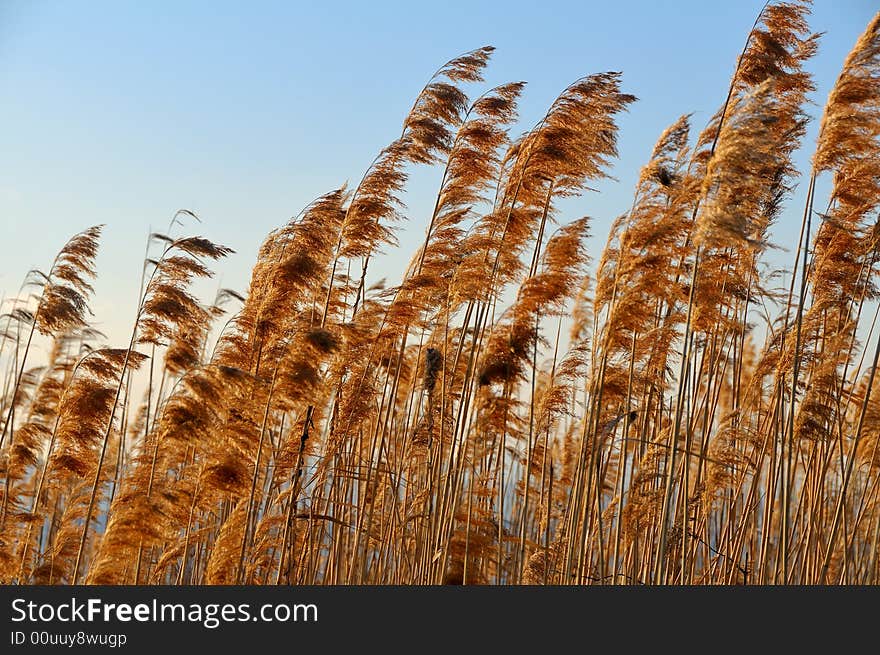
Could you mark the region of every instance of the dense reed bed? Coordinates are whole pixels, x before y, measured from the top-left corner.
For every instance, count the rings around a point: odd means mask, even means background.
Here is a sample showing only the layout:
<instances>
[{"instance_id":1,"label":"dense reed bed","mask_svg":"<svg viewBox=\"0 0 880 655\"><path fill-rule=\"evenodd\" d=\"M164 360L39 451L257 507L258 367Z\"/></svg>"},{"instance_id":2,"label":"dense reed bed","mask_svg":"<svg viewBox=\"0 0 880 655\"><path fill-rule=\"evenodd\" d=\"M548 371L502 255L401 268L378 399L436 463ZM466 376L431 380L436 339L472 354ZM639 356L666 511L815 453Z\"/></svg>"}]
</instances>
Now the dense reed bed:
<instances>
[{"instance_id":1,"label":"dense reed bed","mask_svg":"<svg viewBox=\"0 0 880 655\"><path fill-rule=\"evenodd\" d=\"M880 384L878 380L877 279L880 247L880 13L856 42L822 111L810 171L796 171L792 158L806 132L811 59L820 45L808 24L808 2L770 2L757 19L735 64L725 103L701 130L685 114L661 134L638 179L631 206L615 220L602 253L587 251L591 219L560 215L559 199L584 193L609 173L616 155L617 119L634 102L615 71L588 75L563 90L537 125L513 139L522 82L501 85L471 100L462 89L479 85L493 48L469 52L443 65L417 96L398 138L379 153L356 185L329 191L264 239L246 295L223 289L210 304L197 298L192 286L231 250L196 235L197 217L178 211L166 233L150 235L136 318L126 343L108 346L88 321L100 226L71 237L48 267L32 271L0 319L0 473L0 581L24 584L665 584L880 583ZM369 265L394 243L408 172L415 166L438 166L443 175L431 215L420 217L425 237L396 286L376 286ZM773 228L799 179L807 190L799 244L784 244L792 260L783 284L765 265Z\"/></svg>"}]
</instances>

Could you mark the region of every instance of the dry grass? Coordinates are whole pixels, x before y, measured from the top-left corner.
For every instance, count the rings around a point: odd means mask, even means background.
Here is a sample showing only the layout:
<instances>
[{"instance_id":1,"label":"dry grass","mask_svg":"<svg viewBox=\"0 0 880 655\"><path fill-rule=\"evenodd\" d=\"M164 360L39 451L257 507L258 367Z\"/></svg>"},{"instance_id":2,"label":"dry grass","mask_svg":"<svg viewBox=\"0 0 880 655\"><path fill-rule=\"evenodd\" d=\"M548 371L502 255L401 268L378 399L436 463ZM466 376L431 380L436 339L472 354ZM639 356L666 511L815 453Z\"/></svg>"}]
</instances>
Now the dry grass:
<instances>
[{"instance_id":1,"label":"dry grass","mask_svg":"<svg viewBox=\"0 0 880 655\"><path fill-rule=\"evenodd\" d=\"M798 172L791 161L805 134L810 59L818 48L805 1L768 4L746 40L723 107L692 141L688 115L663 132L639 177L631 208L616 220L595 267L586 249L590 219L562 220L555 207L607 175L616 153L617 118L636 98L622 92L617 72L580 78L560 94L541 121L517 140L509 139L523 83L501 85L470 101L461 87L480 82L492 48L472 51L440 67L413 104L400 136L379 154L356 187L328 192L264 240L246 297L224 289L209 306L194 297L191 285L231 250L202 238L169 236L195 217L179 211L166 234L151 234L137 314L127 346L108 348L88 321L100 227L73 236L46 272L33 272L0 320L2 514L0 518L0 581L6 583L201 584L739 584L880 582L880 386L875 379L880 187L880 14L856 43L824 108L811 171ZM422 243L396 287L370 287L368 268L380 249L393 243L408 171L414 165L440 166L443 177ZM772 229L801 173L810 180L788 288L779 289L764 263ZM51 346L47 363L33 366L35 342ZM830 180L830 198L816 198L816 180Z\"/></svg>"}]
</instances>

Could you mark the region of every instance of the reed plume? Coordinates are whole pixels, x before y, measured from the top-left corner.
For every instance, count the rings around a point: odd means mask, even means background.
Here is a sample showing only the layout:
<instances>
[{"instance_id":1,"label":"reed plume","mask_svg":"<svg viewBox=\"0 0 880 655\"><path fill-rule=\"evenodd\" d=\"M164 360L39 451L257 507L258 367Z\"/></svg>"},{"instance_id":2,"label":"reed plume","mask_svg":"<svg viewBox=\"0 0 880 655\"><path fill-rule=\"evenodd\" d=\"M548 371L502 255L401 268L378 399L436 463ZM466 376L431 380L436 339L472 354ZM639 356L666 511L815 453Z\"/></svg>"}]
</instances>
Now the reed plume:
<instances>
[{"instance_id":1,"label":"reed plume","mask_svg":"<svg viewBox=\"0 0 880 655\"><path fill-rule=\"evenodd\" d=\"M166 233L151 234L127 344L114 345L90 323L99 226L72 237L45 273L33 271L0 315L0 490L0 581L23 584L680 584L875 583L880 579L880 391L876 382L880 173L880 14L857 41L825 105L810 170L798 171L796 155L811 119L808 98L815 89L809 66L819 48L807 0L766 3L748 34L721 106L699 130L690 113L674 118L647 153L628 204L603 217L591 194L614 173L623 114L636 104L617 71L584 75L562 91L527 131L515 134L524 82L480 86L493 49L482 47L444 63L417 94L399 129L355 184L338 184L268 234L257 253L245 293L222 287L204 301L200 290L230 249L198 236L174 236L196 214L177 211ZM402 220L418 221L415 244L399 279L380 280L373 261L398 247ZM418 165L437 172L436 196L422 215L404 207L410 173ZM799 243L776 243L800 175L808 180ZM612 219L601 249L589 234L603 219ZM792 250L790 267L778 271L775 250ZM815 196L828 186L827 204L819 209Z\"/></svg>"}]
</instances>

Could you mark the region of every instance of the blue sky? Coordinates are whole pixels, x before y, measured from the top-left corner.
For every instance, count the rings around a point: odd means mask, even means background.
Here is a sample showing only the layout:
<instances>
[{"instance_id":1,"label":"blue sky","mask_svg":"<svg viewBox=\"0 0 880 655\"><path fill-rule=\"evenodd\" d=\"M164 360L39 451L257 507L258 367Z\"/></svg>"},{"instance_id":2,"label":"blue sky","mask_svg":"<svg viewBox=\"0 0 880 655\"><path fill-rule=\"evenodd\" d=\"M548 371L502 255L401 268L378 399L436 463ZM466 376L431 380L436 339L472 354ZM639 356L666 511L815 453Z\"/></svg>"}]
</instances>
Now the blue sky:
<instances>
[{"instance_id":1,"label":"blue sky","mask_svg":"<svg viewBox=\"0 0 880 655\"><path fill-rule=\"evenodd\" d=\"M696 131L723 101L735 61L762 1L727 2L617 0L613 2L313 2L67 2L0 0L0 294L14 294L28 268L45 267L70 235L92 224L106 223L95 303L96 322L116 343L131 325L146 233L164 227L177 208L193 209L204 221L196 230L237 250L217 271L222 285L245 290L256 251L265 234L294 215L313 198L347 181L356 182L379 149L399 134L401 120L430 74L448 58L488 43L498 47L487 73L487 84L527 80L518 132L537 120L562 88L581 75L607 70L623 71L624 89L640 98L620 121L620 159L600 192L566 203L564 220L586 214L594 217L594 257L598 257L611 219L628 207L636 175L662 129L682 113L693 112ZM816 117L848 51L877 8L874 0L815 0L812 29L827 32L811 69L818 84ZM439 179L439 170L416 169L406 198L410 220L401 234L401 246L372 267L377 275L398 273L421 236ZM800 218L798 194L775 232L777 244L793 246ZM812 151L815 123L799 160L806 164Z\"/></svg>"}]
</instances>

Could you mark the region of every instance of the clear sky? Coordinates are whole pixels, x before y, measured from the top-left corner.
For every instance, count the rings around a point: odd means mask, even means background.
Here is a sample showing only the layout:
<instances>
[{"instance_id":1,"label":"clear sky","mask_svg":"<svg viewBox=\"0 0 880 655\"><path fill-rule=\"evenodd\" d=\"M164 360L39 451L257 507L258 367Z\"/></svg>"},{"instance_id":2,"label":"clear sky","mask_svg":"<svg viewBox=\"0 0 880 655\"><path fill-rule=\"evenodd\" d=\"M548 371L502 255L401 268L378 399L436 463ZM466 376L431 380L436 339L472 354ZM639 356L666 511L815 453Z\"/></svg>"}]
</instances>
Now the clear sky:
<instances>
[{"instance_id":1,"label":"clear sky","mask_svg":"<svg viewBox=\"0 0 880 655\"><path fill-rule=\"evenodd\" d=\"M640 98L620 120L620 158L602 191L565 204L567 217L594 216L594 256L598 257L610 220L629 206L635 177L662 129L683 113L694 112L694 130L699 130L723 101L736 58L763 1L654 0L491 2L177 2L0 0L0 294L13 295L30 267L45 268L70 235L93 224L106 223L94 304L97 324L118 343L131 324L147 230L164 228L176 208L190 208L204 219L196 231L238 250L217 271L222 285L245 290L257 248L267 232L299 212L311 199L348 181L355 183L378 151L399 134L401 121L421 87L440 64L460 53L487 44L498 47L486 75L488 85L523 79L528 83L521 105L521 130L538 120L559 91L581 75L608 70L623 70L624 90ZM848 51L877 8L876 0L815 0L812 29L825 32L820 53L811 65L818 87L816 117ZM401 237L401 247L371 268L379 273L397 274L423 232L440 171L415 170L406 199L410 221ZM800 218L796 196L776 232L777 244L794 245ZM812 151L815 123L800 161L806 162Z\"/></svg>"}]
</instances>

